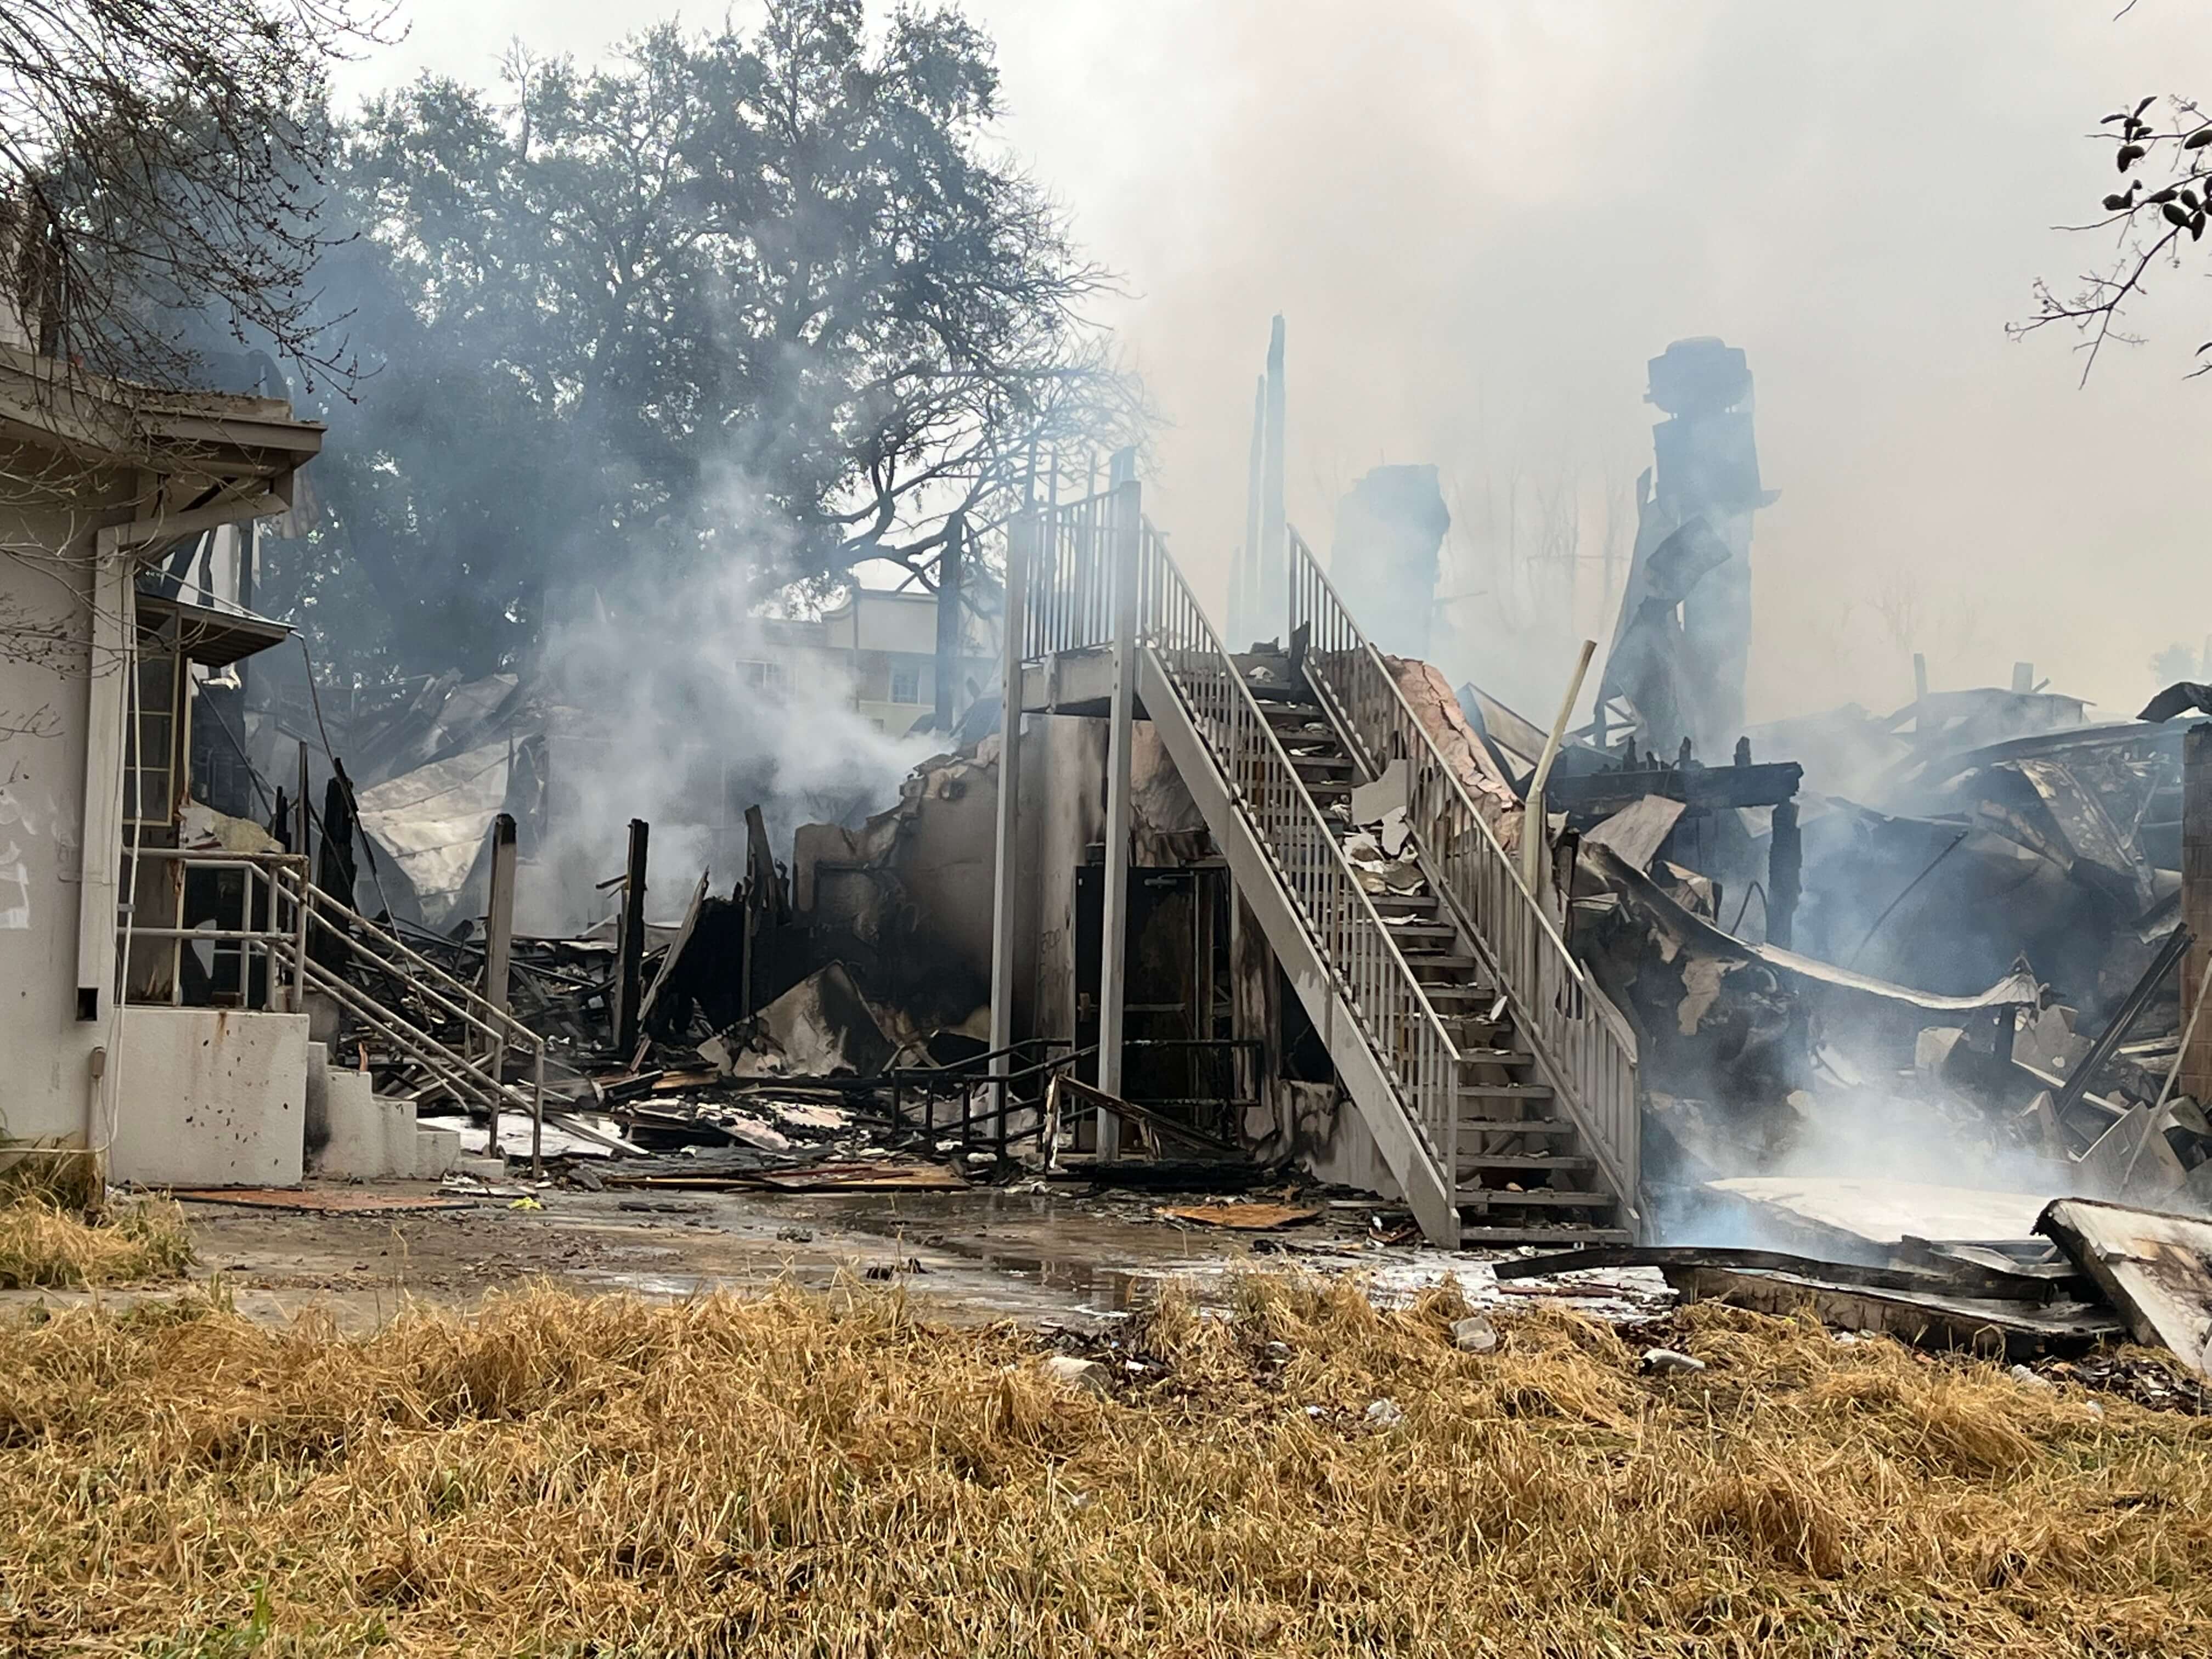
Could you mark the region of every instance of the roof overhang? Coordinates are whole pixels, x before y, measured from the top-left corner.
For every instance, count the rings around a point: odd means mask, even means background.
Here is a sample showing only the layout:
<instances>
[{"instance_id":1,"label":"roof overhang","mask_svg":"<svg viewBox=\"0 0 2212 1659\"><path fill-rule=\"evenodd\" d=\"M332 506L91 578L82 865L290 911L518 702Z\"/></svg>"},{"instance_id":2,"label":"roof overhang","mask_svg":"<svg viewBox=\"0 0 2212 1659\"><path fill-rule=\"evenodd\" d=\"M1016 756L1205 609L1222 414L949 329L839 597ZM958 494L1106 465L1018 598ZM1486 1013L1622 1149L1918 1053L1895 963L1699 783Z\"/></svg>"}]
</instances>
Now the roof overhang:
<instances>
[{"instance_id":1,"label":"roof overhang","mask_svg":"<svg viewBox=\"0 0 2212 1659\"><path fill-rule=\"evenodd\" d=\"M227 393L165 392L102 377L0 343L0 449L29 449L54 454L59 465L131 470L151 476L152 486L119 515L128 520L106 532L117 550L142 550L218 524L283 512L291 502L294 471L319 452L325 431L320 423L294 419L288 400Z\"/></svg>"},{"instance_id":2,"label":"roof overhang","mask_svg":"<svg viewBox=\"0 0 2212 1659\"><path fill-rule=\"evenodd\" d=\"M285 641L292 634L289 625L238 607L201 604L141 592L137 597L137 611L142 627L151 627L183 657L210 666L222 667Z\"/></svg>"}]
</instances>

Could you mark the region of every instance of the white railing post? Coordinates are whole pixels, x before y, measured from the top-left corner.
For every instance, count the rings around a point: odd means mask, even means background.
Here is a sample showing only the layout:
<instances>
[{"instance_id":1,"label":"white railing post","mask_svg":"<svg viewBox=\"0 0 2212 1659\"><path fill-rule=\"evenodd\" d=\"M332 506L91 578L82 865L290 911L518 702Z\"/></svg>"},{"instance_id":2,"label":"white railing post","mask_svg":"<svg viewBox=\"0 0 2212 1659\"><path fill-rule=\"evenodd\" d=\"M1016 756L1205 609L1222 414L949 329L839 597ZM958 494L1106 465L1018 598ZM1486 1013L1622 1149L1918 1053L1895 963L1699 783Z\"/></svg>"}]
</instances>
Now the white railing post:
<instances>
[{"instance_id":1,"label":"white railing post","mask_svg":"<svg viewBox=\"0 0 2212 1659\"><path fill-rule=\"evenodd\" d=\"M1098 1077L1101 1092L1119 1097L1123 1091L1123 1062L1134 698L1142 532L1140 484L1133 478L1115 489L1111 500L1110 592L1114 610L1114 678L1110 711L1102 918ZM1118 1158L1119 1119L1103 1105L1097 1113L1097 1156L1103 1162Z\"/></svg>"},{"instance_id":2,"label":"white railing post","mask_svg":"<svg viewBox=\"0 0 2212 1659\"><path fill-rule=\"evenodd\" d=\"M1000 744L996 813L991 1006L989 1036L995 1101L1002 1122L1007 1104L1013 1027L1014 966L1017 942L1019 845L1018 823L1024 667L1029 573L1039 535L1034 511L1025 510L1010 522L1007 533L1002 631Z\"/></svg>"}]
</instances>

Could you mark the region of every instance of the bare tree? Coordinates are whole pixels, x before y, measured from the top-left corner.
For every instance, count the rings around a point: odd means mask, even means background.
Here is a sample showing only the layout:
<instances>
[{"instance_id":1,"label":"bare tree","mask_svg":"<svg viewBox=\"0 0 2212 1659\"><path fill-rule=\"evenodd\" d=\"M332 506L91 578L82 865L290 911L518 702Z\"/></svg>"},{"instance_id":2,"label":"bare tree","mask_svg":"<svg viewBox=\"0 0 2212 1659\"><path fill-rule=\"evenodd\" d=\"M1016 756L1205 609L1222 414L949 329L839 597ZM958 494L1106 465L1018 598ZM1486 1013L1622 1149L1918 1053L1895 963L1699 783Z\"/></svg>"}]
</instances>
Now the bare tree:
<instances>
[{"instance_id":1,"label":"bare tree","mask_svg":"<svg viewBox=\"0 0 2212 1659\"><path fill-rule=\"evenodd\" d=\"M2097 139L2112 146L2115 169L2125 186L2102 197L2100 218L2064 229L2112 234L2116 249L2110 264L2081 276L2079 288L2063 296L2040 280L2034 286L2035 314L2008 330L2017 337L2057 323L2069 325L2081 335L2084 384L2107 341L2136 343L2136 337L2118 328L2124 307L2146 289L2148 276L2160 264L2179 269L2183 254L2203 237L2212 202L2212 124L2192 100L2177 96L2167 99L2164 115L2153 116L2154 94L2103 117ZM2192 373L2212 371L2212 360L2205 360ZM2200 359L2212 350L2209 340L2197 349Z\"/></svg>"},{"instance_id":2,"label":"bare tree","mask_svg":"<svg viewBox=\"0 0 2212 1659\"><path fill-rule=\"evenodd\" d=\"M16 299L31 348L94 371L165 385L187 382L213 330L289 360L308 374L344 378L350 367L319 313L310 276L330 239L320 225L329 130L323 106L330 69L359 46L383 40L392 13L386 0L8 0L0 6L0 250L8 255L0 290Z\"/></svg>"},{"instance_id":3,"label":"bare tree","mask_svg":"<svg viewBox=\"0 0 2212 1659\"><path fill-rule=\"evenodd\" d=\"M1875 598L1867 602L1882 623L1886 633L1901 653L1911 653L1920 633L1926 610L1922 586L1917 574L1900 568L1889 574Z\"/></svg>"}]
</instances>

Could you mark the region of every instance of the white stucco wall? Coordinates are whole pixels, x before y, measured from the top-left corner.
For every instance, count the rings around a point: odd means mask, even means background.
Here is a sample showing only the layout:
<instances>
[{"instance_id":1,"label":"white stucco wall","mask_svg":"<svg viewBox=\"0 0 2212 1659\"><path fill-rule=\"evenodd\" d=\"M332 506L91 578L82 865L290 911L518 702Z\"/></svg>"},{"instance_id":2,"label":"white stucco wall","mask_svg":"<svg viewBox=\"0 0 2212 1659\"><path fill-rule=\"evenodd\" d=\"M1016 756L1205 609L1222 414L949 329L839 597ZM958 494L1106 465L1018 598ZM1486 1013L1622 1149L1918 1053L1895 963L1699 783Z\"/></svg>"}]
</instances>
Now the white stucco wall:
<instances>
[{"instance_id":1,"label":"white stucco wall","mask_svg":"<svg viewBox=\"0 0 2212 1659\"><path fill-rule=\"evenodd\" d=\"M132 1006L124 1011L115 1060L116 1113L110 1164L112 1179L154 1186L292 1186L302 1179L309 1018L303 1014Z\"/></svg>"},{"instance_id":2,"label":"white stucco wall","mask_svg":"<svg viewBox=\"0 0 2212 1659\"><path fill-rule=\"evenodd\" d=\"M0 1133L16 1139L82 1140L93 1082L88 1058L106 1037L102 1024L76 1020L81 839L91 647L85 572L50 559L10 558L0 560ZM88 516L0 504L0 547L33 550L87 546L91 532ZM58 641L40 637L47 629L59 631Z\"/></svg>"}]
</instances>

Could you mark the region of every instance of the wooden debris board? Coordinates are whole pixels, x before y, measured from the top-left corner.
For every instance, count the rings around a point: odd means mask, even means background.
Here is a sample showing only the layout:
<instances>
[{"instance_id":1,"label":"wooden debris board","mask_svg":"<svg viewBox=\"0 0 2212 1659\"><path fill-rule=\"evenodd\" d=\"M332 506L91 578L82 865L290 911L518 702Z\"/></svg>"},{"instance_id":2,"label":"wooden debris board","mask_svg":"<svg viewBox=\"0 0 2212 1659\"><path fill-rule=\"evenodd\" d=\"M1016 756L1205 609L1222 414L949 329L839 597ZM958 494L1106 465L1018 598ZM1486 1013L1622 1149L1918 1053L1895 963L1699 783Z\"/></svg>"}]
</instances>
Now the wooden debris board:
<instances>
[{"instance_id":1,"label":"wooden debris board","mask_svg":"<svg viewBox=\"0 0 2212 1659\"><path fill-rule=\"evenodd\" d=\"M390 1193L303 1189L240 1188L201 1189L173 1189L169 1195L177 1200L315 1213L369 1214L443 1211L477 1207L476 1199L448 1194Z\"/></svg>"},{"instance_id":2,"label":"wooden debris board","mask_svg":"<svg viewBox=\"0 0 2212 1659\"><path fill-rule=\"evenodd\" d=\"M2165 1346L2200 1376L2212 1376L2207 1349L2212 1342L2212 1220L2154 1212L2089 1200L2062 1199L2046 1206L2036 1230L2051 1238L2108 1296L2137 1341Z\"/></svg>"},{"instance_id":3,"label":"wooden debris board","mask_svg":"<svg viewBox=\"0 0 2212 1659\"><path fill-rule=\"evenodd\" d=\"M1291 1205L1254 1202L1162 1207L1155 1213L1166 1219L1241 1231L1269 1231L1316 1220L1323 1212L1318 1208Z\"/></svg>"}]
</instances>

